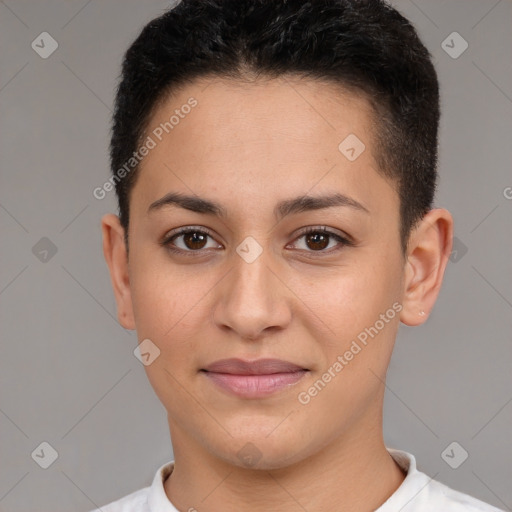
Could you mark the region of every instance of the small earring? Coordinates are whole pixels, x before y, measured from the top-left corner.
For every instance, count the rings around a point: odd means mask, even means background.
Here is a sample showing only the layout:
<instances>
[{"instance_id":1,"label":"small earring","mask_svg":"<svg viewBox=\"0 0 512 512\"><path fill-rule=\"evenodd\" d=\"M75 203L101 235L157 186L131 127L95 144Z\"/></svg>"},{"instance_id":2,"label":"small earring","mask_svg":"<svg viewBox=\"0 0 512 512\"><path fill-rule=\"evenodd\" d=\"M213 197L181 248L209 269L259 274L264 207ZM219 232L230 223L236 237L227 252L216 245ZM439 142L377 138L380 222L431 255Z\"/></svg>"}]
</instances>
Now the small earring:
<instances>
[{"instance_id":1,"label":"small earring","mask_svg":"<svg viewBox=\"0 0 512 512\"><path fill-rule=\"evenodd\" d=\"M425 311L423 310L422 309L419 313L419 315L424 316L425 315Z\"/></svg>"}]
</instances>

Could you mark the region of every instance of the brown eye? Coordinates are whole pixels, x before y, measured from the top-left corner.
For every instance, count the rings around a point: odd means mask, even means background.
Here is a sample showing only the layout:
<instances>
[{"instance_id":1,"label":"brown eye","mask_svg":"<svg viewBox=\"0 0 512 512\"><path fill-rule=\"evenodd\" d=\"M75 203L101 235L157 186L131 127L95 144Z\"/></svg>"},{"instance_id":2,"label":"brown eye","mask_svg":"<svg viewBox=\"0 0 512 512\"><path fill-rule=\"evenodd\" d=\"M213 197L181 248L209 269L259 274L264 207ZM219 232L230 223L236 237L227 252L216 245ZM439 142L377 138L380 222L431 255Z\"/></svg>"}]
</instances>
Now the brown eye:
<instances>
[{"instance_id":1,"label":"brown eye","mask_svg":"<svg viewBox=\"0 0 512 512\"><path fill-rule=\"evenodd\" d=\"M325 233L321 233L315 232L317 233L313 233L305 235L306 245L307 243L308 247L314 250L322 250L326 248L329 244L329 235L323 234Z\"/></svg>"},{"instance_id":2,"label":"brown eye","mask_svg":"<svg viewBox=\"0 0 512 512\"><path fill-rule=\"evenodd\" d=\"M169 250L178 253L187 253L200 252L204 249L214 248L218 248L219 244L214 243L213 245L207 246L209 238L213 240L211 233L203 228L199 229L189 227L173 232L164 238L165 239L160 243Z\"/></svg>"},{"instance_id":3,"label":"brown eye","mask_svg":"<svg viewBox=\"0 0 512 512\"><path fill-rule=\"evenodd\" d=\"M184 244L187 248L194 250L201 249L203 248L206 242L208 235L196 231L192 231L186 233L182 235Z\"/></svg>"},{"instance_id":4,"label":"brown eye","mask_svg":"<svg viewBox=\"0 0 512 512\"><path fill-rule=\"evenodd\" d=\"M329 230L324 227L310 227L303 232L296 240L294 244L297 248L311 253L315 252L329 254L343 248L345 246L350 246L354 245L351 240ZM296 242L304 238L304 243L298 244Z\"/></svg>"}]
</instances>

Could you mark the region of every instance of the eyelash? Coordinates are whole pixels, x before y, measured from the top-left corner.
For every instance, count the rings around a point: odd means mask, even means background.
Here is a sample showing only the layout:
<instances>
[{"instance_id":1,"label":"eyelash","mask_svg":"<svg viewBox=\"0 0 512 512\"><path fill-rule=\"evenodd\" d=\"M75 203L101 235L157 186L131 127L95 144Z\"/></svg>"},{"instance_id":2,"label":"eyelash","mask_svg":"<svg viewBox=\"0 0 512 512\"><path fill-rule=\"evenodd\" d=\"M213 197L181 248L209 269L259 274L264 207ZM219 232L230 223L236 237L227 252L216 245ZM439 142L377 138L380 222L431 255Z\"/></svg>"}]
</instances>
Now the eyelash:
<instances>
[{"instance_id":1,"label":"eyelash","mask_svg":"<svg viewBox=\"0 0 512 512\"><path fill-rule=\"evenodd\" d=\"M206 235L213 239L213 234L208 228L189 226L191 227L180 228L164 237L160 244L171 252L181 255L192 256L199 254L206 251L202 249L194 250L185 250L171 246L173 241L180 236L192 233L198 233ZM307 235L320 233L333 238L341 244L336 247L328 250L306 251L313 254L318 253L321 255L329 255L340 250L345 246L351 247L355 245L352 240L331 231L324 226L318 227L313 226L305 229L293 240L296 241Z\"/></svg>"}]
</instances>

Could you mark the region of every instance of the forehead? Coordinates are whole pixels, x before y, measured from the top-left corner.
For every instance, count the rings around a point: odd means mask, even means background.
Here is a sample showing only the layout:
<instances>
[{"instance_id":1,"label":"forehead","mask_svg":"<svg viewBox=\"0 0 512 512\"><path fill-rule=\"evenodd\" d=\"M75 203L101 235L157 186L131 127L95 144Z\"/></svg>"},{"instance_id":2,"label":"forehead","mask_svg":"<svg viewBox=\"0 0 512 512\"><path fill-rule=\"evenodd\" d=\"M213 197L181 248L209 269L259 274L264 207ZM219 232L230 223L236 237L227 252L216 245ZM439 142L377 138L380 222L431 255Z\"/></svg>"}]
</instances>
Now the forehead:
<instances>
[{"instance_id":1,"label":"forehead","mask_svg":"<svg viewBox=\"0 0 512 512\"><path fill-rule=\"evenodd\" d=\"M377 200L382 186L389 187L389 183L376 172L377 166L373 153L374 124L371 107L366 98L330 83L288 77L244 82L217 78L199 80L182 88L159 103L148 125L145 136L152 139L154 146L140 164L140 175L136 185L147 203L167 193L172 188L203 195L207 191L215 191L229 195L250 192L257 196L271 192L305 193L313 188L317 191L334 188L354 192L373 181L374 186L366 192L369 200Z\"/></svg>"},{"instance_id":2,"label":"forehead","mask_svg":"<svg viewBox=\"0 0 512 512\"><path fill-rule=\"evenodd\" d=\"M197 143L214 141L217 150L251 137L269 141L289 138L291 143L298 139L303 143L318 144L320 139L340 138L348 129L364 138L371 152L371 137L374 131L373 112L370 104L362 93L351 92L333 83L290 76L270 79L259 79L250 82L230 80L217 77L203 78L178 90L159 103L146 130L149 135L160 125L169 121L175 111L186 110L185 114L181 112L179 124L187 124L196 138ZM178 129L177 123L171 130L177 144L192 133ZM186 103L193 100L196 104L190 113ZM205 132L209 128L214 130Z\"/></svg>"}]
</instances>

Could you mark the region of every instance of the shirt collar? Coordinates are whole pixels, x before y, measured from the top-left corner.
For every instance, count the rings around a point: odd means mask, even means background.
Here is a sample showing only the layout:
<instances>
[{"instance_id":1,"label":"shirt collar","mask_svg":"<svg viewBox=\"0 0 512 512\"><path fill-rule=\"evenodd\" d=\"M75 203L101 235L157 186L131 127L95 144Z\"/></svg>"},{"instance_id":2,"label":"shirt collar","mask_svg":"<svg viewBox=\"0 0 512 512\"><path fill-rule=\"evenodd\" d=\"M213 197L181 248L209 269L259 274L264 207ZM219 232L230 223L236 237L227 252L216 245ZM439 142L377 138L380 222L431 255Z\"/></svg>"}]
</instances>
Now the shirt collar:
<instances>
[{"instance_id":1,"label":"shirt collar","mask_svg":"<svg viewBox=\"0 0 512 512\"><path fill-rule=\"evenodd\" d=\"M165 481L171 473L174 467L174 460L161 466L156 473L149 491L148 500L149 512L178 512L169 500L165 492L164 485Z\"/></svg>"},{"instance_id":2,"label":"shirt collar","mask_svg":"<svg viewBox=\"0 0 512 512\"><path fill-rule=\"evenodd\" d=\"M406 474L406 476L402 483L390 497L374 512L395 512L404 508L408 503L413 501L424 488L428 486L432 479L422 472L418 471L415 457L411 453L400 450L387 447L389 453Z\"/></svg>"}]
</instances>

